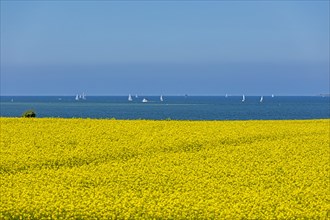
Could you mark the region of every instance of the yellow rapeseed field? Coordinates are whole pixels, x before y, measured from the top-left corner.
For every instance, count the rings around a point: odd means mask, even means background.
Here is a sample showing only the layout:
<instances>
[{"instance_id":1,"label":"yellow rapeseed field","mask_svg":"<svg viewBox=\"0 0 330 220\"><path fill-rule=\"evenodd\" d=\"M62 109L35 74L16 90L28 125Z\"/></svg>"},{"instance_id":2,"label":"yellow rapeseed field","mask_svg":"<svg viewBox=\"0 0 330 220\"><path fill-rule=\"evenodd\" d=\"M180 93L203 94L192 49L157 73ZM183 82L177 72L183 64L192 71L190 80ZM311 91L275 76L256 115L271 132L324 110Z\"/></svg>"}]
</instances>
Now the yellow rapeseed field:
<instances>
[{"instance_id":1,"label":"yellow rapeseed field","mask_svg":"<svg viewBox=\"0 0 330 220\"><path fill-rule=\"evenodd\" d=\"M0 160L0 219L143 219L321 219L330 218L330 176L329 172L330 154L330 120L254 121L169 121L66 119L44 119L0 118L1 125Z\"/></svg>"}]
</instances>

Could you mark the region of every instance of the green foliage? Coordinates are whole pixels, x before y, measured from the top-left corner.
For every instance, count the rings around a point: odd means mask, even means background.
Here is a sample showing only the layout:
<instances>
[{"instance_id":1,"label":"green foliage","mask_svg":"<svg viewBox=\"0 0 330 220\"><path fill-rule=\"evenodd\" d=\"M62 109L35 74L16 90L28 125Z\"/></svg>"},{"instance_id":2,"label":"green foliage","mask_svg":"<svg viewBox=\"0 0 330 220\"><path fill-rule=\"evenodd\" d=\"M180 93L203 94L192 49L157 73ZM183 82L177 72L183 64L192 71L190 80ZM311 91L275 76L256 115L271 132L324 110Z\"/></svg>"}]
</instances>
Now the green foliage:
<instances>
[{"instance_id":1,"label":"green foliage","mask_svg":"<svg viewBox=\"0 0 330 220\"><path fill-rule=\"evenodd\" d=\"M22 115L22 117L27 118L32 118L36 117L36 113L32 110L29 110L25 111Z\"/></svg>"}]
</instances>

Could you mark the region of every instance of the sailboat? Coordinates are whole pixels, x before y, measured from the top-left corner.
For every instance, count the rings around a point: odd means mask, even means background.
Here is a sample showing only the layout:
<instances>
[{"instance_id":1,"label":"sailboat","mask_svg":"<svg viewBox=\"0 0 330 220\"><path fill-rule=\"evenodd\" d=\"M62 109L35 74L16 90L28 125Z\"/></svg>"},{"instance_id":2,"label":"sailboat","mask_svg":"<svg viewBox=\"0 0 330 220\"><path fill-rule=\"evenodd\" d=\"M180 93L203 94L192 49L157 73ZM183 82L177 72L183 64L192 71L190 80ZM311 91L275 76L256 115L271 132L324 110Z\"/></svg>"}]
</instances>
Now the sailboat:
<instances>
[{"instance_id":1,"label":"sailboat","mask_svg":"<svg viewBox=\"0 0 330 220\"><path fill-rule=\"evenodd\" d=\"M86 100L86 97L84 91L81 96L82 99L85 100Z\"/></svg>"},{"instance_id":2,"label":"sailboat","mask_svg":"<svg viewBox=\"0 0 330 220\"><path fill-rule=\"evenodd\" d=\"M246 101L245 100L245 95L243 93L242 102Z\"/></svg>"},{"instance_id":3,"label":"sailboat","mask_svg":"<svg viewBox=\"0 0 330 220\"><path fill-rule=\"evenodd\" d=\"M261 96L260 101L260 103L263 102L263 96Z\"/></svg>"},{"instance_id":4,"label":"sailboat","mask_svg":"<svg viewBox=\"0 0 330 220\"><path fill-rule=\"evenodd\" d=\"M274 98L274 94L272 94L271 97Z\"/></svg>"},{"instance_id":5,"label":"sailboat","mask_svg":"<svg viewBox=\"0 0 330 220\"><path fill-rule=\"evenodd\" d=\"M136 93L135 98L138 98L138 95Z\"/></svg>"},{"instance_id":6,"label":"sailboat","mask_svg":"<svg viewBox=\"0 0 330 220\"><path fill-rule=\"evenodd\" d=\"M161 94L160 99L160 101L163 102L163 96Z\"/></svg>"},{"instance_id":7,"label":"sailboat","mask_svg":"<svg viewBox=\"0 0 330 220\"><path fill-rule=\"evenodd\" d=\"M147 103L148 101L145 97L142 101L143 103Z\"/></svg>"},{"instance_id":8,"label":"sailboat","mask_svg":"<svg viewBox=\"0 0 330 220\"><path fill-rule=\"evenodd\" d=\"M79 95L77 94L75 98L75 100L77 100L78 102L79 98Z\"/></svg>"},{"instance_id":9,"label":"sailboat","mask_svg":"<svg viewBox=\"0 0 330 220\"><path fill-rule=\"evenodd\" d=\"M128 100L128 101L132 101L131 93L130 95L129 93Z\"/></svg>"},{"instance_id":10,"label":"sailboat","mask_svg":"<svg viewBox=\"0 0 330 220\"><path fill-rule=\"evenodd\" d=\"M225 97L226 99L228 96L228 94L226 94Z\"/></svg>"}]
</instances>

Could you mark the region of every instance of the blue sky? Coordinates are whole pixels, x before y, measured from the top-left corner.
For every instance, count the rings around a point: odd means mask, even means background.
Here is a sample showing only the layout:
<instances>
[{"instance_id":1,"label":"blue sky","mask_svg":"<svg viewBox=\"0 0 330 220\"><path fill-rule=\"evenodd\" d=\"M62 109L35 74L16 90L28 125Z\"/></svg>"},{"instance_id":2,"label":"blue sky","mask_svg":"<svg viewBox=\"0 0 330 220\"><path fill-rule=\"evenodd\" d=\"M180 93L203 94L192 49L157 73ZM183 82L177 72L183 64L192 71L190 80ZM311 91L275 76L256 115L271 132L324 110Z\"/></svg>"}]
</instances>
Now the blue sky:
<instances>
[{"instance_id":1,"label":"blue sky","mask_svg":"<svg viewBox=\"0 0 330 220\"><path fill-rule=\"evenodd\" d=\"M89 95L122 95L133 94L156 95L160 94L175 95L187 94L196 95L220 95L227 94L267 95L271 94L284 95L313 95L329 92L329 1L189 1L111 1L1 1L1 95L74 95L83 91Z\"/></svg>"}]
</instances>

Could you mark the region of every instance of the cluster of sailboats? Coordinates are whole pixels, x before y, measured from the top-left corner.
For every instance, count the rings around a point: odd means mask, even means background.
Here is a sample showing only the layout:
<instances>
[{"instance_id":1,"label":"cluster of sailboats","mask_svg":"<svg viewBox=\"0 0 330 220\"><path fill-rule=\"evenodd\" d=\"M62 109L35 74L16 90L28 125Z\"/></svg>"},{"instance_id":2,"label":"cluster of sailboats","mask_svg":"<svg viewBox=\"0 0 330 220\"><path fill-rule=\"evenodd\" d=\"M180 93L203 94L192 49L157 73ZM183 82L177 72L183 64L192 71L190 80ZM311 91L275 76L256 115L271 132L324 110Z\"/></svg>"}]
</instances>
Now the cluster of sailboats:
<instances>
[{"instance_id":1,"label":"cluster of sailboats","mask_svg":"<svg viewBox=\"0 0 330 220\"><path fill-rule=\"evenodd\" d=\"M132 98L131 94L129 94L128 99L128 101L133 101L133 98ZM245 102L246 99L244 94L243 93L242 100L240 101ZM145 97L144 99L143 97L142 102L145 103L149 102ZM259 102L262 103L264 99L264 98L265 97L261 96ZM160 97L160 101L163 102L164 100L162 94ZM228 98L228 94L227 95L226 93L225 98ZM273 93L271 96L273 98L275 97ZM138 98L137 94L135 97Z\"/></svg>"},{"instance_id":2,"label":"cluster of sailboats","mask_svg":"<svg viewBox=\"0 0 330 220\"><path fill-rule=\"evenodd\" d=\"M75 98L75 100L86 100L86 96L84 92L81 94L77 94ZM129 102L132 102L133 100L133 98L131 94L129 94L128 99ZM145 98L143 98L142 101L142 103L146 103L150 101L149 100ZM246 99L244 93L242 96L242 100L240 101L245 102ZM163 96L162 94L159 98L160 102L163 102L164 101ZM262 97L261 95L259 102L262 103L264 99L263 95ZM228 98L228 94L225 94L225 98ZM139 98L138 97L138 95L135 95L135 99ZM274 98L274 94L272 94L271 97ZM12 102L14 101L12 100L11 100Z\"/></svg>"},{"instance_id":3,"label":"cluster of sailboats","mask_svg":"<svg viewBox=\"0 0 330 220\"><path fill-rule=\"evenodd\" d=\"M86 96L84 92L81 94L77 94L75 98L76 101L82 100L86 100Z\"/></svg>"},{"instance_id":4,"label":"cluster of sailboats","mask_svg":"<svg viewBox=\"0 0 330 220\"><path fill-rule=\"evenodd\" d=\"M128 99L129 102L133 101L133 99L131 95L132 94L129 94ZM145 98L143 98L142 101L142 103L146 103L150 101ZM163 102L164 100L162 94L160 97L160 101ZM136 96L135 94L135 98L138 98L137 94Z\"/></svg>"},{"instance_id":5,"label":"cluster of sailboats","mask_svg":"<svg viewBox=\"0 0 330 220\"><path fill-rule=\"evenodd\" d=\"M243 93L242 100L240 101L245 102L245 96ZM264 96L261 96L259 102L262 103L264 98L262 97ZM274 98L274 94L272 94L271 97ZM227 98L228 96L226 93L225 97Z\"/></svg>"}]
</instances>

